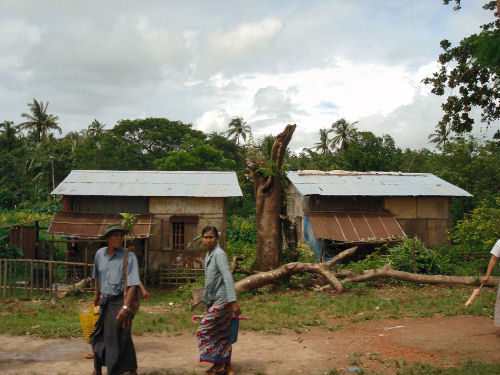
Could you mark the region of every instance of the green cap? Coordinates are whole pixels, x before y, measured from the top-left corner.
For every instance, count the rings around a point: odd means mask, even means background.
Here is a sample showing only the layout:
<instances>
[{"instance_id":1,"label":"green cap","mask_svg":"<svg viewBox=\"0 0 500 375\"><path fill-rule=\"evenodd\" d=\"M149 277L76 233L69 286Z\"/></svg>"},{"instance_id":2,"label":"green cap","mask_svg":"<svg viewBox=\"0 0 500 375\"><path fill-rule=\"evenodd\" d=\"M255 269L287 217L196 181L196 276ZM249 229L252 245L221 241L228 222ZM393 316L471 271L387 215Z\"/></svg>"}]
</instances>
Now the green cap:
<instances>
[{"instance_id":1,"label":"green cap","mask_svg":"<svg viewBox=\"0 0 500 375\"><path fill-rule=\"evenodd\" d=\"M115 231L119 231L125 234L129 232L128 230L124 228L119 224L111 224L113 225L108 225L105 229L103 236L103 238L107 238L110 233Z\"/></svg>"}]
</instances>

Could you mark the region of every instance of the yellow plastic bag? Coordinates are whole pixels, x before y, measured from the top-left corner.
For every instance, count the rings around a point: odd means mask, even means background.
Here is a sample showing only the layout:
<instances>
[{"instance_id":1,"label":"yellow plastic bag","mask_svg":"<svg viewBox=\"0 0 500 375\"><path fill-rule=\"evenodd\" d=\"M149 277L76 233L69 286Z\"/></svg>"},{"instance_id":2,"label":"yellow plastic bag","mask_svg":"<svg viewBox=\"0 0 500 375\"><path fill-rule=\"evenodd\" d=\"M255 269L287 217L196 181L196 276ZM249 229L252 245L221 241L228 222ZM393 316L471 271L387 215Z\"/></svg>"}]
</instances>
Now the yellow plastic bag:
<instances>
[{"instance_id":1,"label":"yellow plastic bag","mask_svg":"<svg viewBox=\"0 0 500 375\"><path fill-rule=\"evenodd\" d=\"M79 314L79 318L82 330L83 337L88 344L90 344L90 337L92 333L93 333L95 329L95 325L99 317L99 306L95 306L92 304L88 307L83 309Z\"/></svg>"}]
</instances>

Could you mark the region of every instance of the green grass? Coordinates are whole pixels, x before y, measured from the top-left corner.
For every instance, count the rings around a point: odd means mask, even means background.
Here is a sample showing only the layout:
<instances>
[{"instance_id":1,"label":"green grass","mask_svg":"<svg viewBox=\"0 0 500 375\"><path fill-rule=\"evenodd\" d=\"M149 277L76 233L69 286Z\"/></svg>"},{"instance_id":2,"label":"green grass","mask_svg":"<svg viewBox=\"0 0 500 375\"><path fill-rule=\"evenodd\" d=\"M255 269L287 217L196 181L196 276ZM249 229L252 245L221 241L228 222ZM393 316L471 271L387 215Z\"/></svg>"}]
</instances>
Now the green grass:
<instances>
[{"instance_id":1,"label":"green grass","mask_svg":"<svg viewBox=\"0 0 500 375\"><path fill-rule=\"evenodd\" d=\"M317 327L327 330L334 331L343 329L346 319L352 322L371 320L463 315L486 316L493 314L496 291L490 288L484 288L471 306L467 308L463 305L472 291L472 287L411 286L386 284L384 288L359 285L341 294L328 292L315 293L302 289L246 293L238 298L243 311L243 315L252 318L240 325L240 329L260 331L271 334L279 334L282 329L291 329L297 332L306 332L312 327ZM78 302L78 297L67 297L55 304L49 301L31 302L15 300L11 303L0 303L0 333L16 335L28 334L46 338L53 337L77 337L81 335L78 313L83 304ZM191 321L191 315L196 314L190 310L190 303L186 292L168 291L152 291L152 302L143 302L143 307L134 320L133 333L137 335L166 332L177 333L194 331L196 327ZM154 309L154 313L147 313L147 309ZM90 303L91 295L85 298Z\"/></svg>"}]
</instances>

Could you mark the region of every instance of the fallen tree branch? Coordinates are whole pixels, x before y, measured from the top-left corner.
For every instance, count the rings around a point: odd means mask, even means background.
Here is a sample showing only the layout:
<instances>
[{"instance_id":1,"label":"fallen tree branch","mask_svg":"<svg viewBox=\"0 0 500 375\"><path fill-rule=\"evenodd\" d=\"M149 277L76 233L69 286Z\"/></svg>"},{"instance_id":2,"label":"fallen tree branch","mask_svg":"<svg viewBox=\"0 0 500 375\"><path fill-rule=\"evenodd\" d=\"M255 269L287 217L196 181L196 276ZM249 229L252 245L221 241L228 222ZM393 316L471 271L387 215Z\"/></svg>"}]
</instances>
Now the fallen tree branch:
<instances>
[{"instance_id":1,"label":"fallen tree branch","mask_svg":"<svg viewBox=\"0 0 500 375\"><path fill-rule=\"evenodd\" d=\"M331 266L340 260L354 253L358 247L353 247L342 252L337 255L328 262L320 263L311 263L295 262L286 264L269 271L256 273L236 282L235 287L237 293L241 293L275 283L296 274L305 273L315 273L320 275L327 280L330 284L320 287L316 287L315 290L324 290L332 287L341 292L345 283L360 282L378 278L390 278L405 281L424 284L442 284L465 285L481 285L480 277L468 276L428 275L405 272L392 269L390 263L379 269L364 270L361 274L356 274L349 270L335 272L331 270ZM485 286L496 287L500 281L500 277L491 277Z\"/></svg>"},{"instance_id":2,"label":"fallen tree branch","mask_svg":"<svg viewBox=\"0 0 500 375\"><path fill-rule=\"evenodd\" d=\"M275 269L264 272L259 272L236 282L235 287L236 292L240 293L259 288L268 284L275 283L291 275L308 272L317 273L325 277L332 286L339 292L343 290L343 286L331 269L331 267L336 262L354 253L357 249L357 246L343 251L327 262L321 263L310 263L296 262L285 264Z\"/></svg>"},{"instance_id":3,"label":"fallen tree branch","mask_svg":"<svg viewBox=\"0 0 500 375\"><path fill-rule=\"evenodd\" d=\"M458 276L436 275L418 274L400 271L392 269L390 262L389 264L379 269L366 270L361 274L356 274L347 277L342 280L342 284L350 282L360 282L378 278L391 278L406 281L425 284L443 284L466 285L481 285L480 277L470 276ZM500 280L500 277L491 277L485 286L493 287L497 286Z\"/></svg>"}]
</instances>

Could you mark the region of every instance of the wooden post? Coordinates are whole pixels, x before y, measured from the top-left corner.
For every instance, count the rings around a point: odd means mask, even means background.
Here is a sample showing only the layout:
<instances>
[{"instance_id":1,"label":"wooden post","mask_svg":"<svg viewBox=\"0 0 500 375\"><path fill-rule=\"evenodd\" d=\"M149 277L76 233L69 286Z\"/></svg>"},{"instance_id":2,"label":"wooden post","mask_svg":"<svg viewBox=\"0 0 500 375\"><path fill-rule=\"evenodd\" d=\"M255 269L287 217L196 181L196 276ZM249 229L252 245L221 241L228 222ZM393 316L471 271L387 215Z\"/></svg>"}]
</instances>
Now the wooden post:
<instances>
[{"instance_id":1,"label":"wooden post","mask_svg":"<svg viewBox=\"0 0 500 375\"><path fill-rule=\"evenodd\" d=\"M50 248L49 253L49 261L50 261L48 265L49 276L48 279L49 297L52 292L52 288L53 272L53 267L52 263L53 259L54 246L53 242L51 242L49 248Z\"/></svg>"},{"instance_id":2,"label":"wooden post","mask_svg":"<svg viewBox=\"0 0 500 375\"><path fill-rule=\"evenodd\" d=\"M39 282L40 274L40 270L39 268L40 262L38 262L36 274L36 286L37 296L39 299L40 295L40 280Z\"/></svg>"},{"instance_id":3,"label":"wooden post","mask_svg":"<svg viewBox=\"0 0 500 375\"><path fill-rule=\"evenodd\" d=\"M13 287L10 288L11 294L11 296L13 292L13 297L16 298L16 285L17 263L14 261L12 261L11 264L11 283L10 283Z\"/></svg>"},{"instance_id":4,"label":"wooden post","mask_svg":"<svg viewBox=\"0 0 500 375\"><path fill-rule=\"evenodd\" d=\"M34 268L33 260L33 258L30 262L31 269L30 286L30 299L33 299L33 286L34 272L33 266Z\"/></svg>"},{"instance_id":5,"label":"wooden post","mask_svg":"<svg viewBox=\"0 0 500 375\"><path fill-rule=\"evenodd\" d=\"M58 273L57 262L55 262L54 265L54 298L57 303L57 287Z\"/></svg>"},{"instance_id":6,"label":"wooden post","mask_svg":"<svg viewBox=\"0 0 500 375\"><path fill-rule=\"evenodd\" d=\"M88 256L88 245L89 244L85 243L85 249L84 253L85 258L84 263L85 263L84 270L84 279L88 278L87 277L87 272Z\"/></svg>"},{"instance_id":7,"label":"wooden post","mask_svg":"<svg viewBox=\"0 0 500 375\"><path fill-rule=\"evenodd\" d=\"M146 285L147 272L148 268L147 266L148 264L148 250L149 238L146 238L145 242L144 243L144 272L143 281L143 285Z\"/></svg>"},{"instance_id":8,"label":"wooden post","mask_svg":"<svg viewBox=\"0 0 500 375\"><path fill-rule=\"evenodd\" d=\"M9 264L7 259L5 259L4 272L4 290L3 297L6 297L7 295L8 280L9 274Z\"/></svg>"},{"instance_id":9,"label":"wooden post","mask_svg":"<svg viewBox=\"0 0 500 375\"><path fill-rule=\"evenodd\" d=\"M416 261L415 249L414 242L414 237L412 240L412 250L413 266L413 271L416 275L417 272Z\"/></svg>"},{"instance_id":10,"label":"wooden post","mask_svg":"<svg viewBox=\"0 0 500 375\"><path fill-rule=\"evenodd\" d=\"M45 295L46 293L46 285L45 268L45 264L46 263L42 262L42 294Z\"/></svg>"},{"instance_id":11,"label":"wooden post","mask_svg":"<svg viewBox=\"0 0 500 375\"><path fill-rule=\"evenodd\" d=\"M27 266L28 264L26 260L24 262L24 296L26 299L27 295L27 278Z\"/></svg>"},{"instance_id":12,"label":"wooden post","mask_svg":"<svg viewBox=\"0 0 500 375\"><path fill-rule=\"evenodd\" d=\"M4 270L3 287L3 298L5 298L6 294L7 276L7 259L5 259L4 262Z\"/></svg>"}]
</instances>

